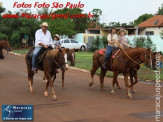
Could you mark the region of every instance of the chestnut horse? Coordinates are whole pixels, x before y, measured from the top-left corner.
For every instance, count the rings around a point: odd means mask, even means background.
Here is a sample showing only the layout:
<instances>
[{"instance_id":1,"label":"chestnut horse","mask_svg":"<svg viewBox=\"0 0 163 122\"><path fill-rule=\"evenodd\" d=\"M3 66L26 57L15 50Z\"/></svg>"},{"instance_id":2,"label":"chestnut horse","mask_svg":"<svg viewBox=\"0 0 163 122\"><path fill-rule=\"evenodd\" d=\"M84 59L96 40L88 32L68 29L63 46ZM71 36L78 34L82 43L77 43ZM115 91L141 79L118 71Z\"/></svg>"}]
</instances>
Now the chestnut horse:
<instances>
[{"instance_id":1,"label":"chestnut horse","mask_svg":"<svg viewBox=\"0 0 163 122\"><path fill-rule=\"evenodd\" d=\"M4 57L2 49L5 49L7 52L8 54L8 51L11 51L11 47L9 42L7 41L2 40L1 42L0 40L0 59L4 59Z\"/></svg>"},{"instance_id":2,"label":"chestnut horse","mask_svg":"<svg viewBox=\"0 0 163 122\"><path fill-rule=\"evenodd\" d=\"M54 88L54 85L52 79L53 76L56 77L56 72L58 68L62 68L65 67L65 56L66 52L60 49L53 49L51 50L47 50L44 57L42 61L43 62L41 67L42 67L44 68L40 68L38 69L44 71L44 74L48 82L47 83L45 89L44 95L47 96L48 93L47 90L49 83L52 89L52 96L53 100L56 100L56 96ZM29 55L30 51L26 54L25 58L27 66L28 74L29 88L32 93L33 91L33 86L32 88L33 82L33 78L34 74L32 70L32 65L31 60L33 59L29 58Z\"/></svg>"},{"instance_id":3,"label":"chestnut horse","mask_svg":"<svg viewBox=\"0 0 163 122\"><path fill-rule=\"evenodd\" d=\"M108 61L107 69L104 69L102 66L104 60L104 56L100 54L99 55L99 51L96 51L93 56L93 64L91 72L91 79L92 79L89 85L90 86L92 86L94 82L94 81L93 77L96 71L99 67L101 68L100 81L101 88L105 87L104 86L103 81L104 81L104 77L108 69L109 70L114 72L113 78L113 81L111 93L114 93L114 88L115 82L120 89L118 82L117 83L117 78L118 74L122 73L124 75L124 79L126 87L126 92L128 97L131 98L132 98L132 96L129 91L128 78L129 73L131 68L131 65L133 62L137 64L138 65L139 65L144 62L147 67L151 67L151 56L152 52L150 51L150 47L149 49L143 48L130 48L128 49L120 50L116 56L113 60L113 62L111 58L110 59L109 63ZM112 62L112 68L111 66L110 68L110 65ZM112 69L113 66L114 70L112 70Z\"/></svg>"},{"instance_id":4,"label":"chestnut horse","mask_svg":"<svg viewBox=\"0 0 163 122\"><path fill-rule=\"evenodd\" d=\"M63 50L65 50L67 55L64 56L66 56L65 59L66 59L65 61L66 65L68 62L66 61L70 61L70 66L74 66L75 64L75 49L64 48ZM64 82L65 68L61 68L62 74L62 88L64 88L65 87ZM47 83L47 79L46 81L45 77L44 75L43 82L43 83ZM56 77L54 77L53 80L54 81Z\"/></svg>"}]
</instances>

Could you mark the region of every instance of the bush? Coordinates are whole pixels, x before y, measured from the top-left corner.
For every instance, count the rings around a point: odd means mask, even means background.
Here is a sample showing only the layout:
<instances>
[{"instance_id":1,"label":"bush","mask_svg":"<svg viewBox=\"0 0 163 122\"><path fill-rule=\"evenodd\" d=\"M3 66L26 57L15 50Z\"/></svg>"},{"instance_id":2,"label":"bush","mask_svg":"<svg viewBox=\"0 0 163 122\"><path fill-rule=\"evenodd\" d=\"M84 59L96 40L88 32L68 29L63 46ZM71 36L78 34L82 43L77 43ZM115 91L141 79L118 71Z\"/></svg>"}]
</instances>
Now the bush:
<instances>
[{"instance_id":1,"label":"bush","mask_svg":"<svg viewBox=\"0 0 163 122\"><path fill-rule=\"evenodd\" d=\"M101 39L101 40L103 44L104 48L106 48L108 44L107 37L108 36L103 36Z\"/></svg>"},{"instance_id":2,"label":"bush","mask_svg":"<svg viewBox=\"0 0 163 122\"><path fill-rule=\"evenodd\" d=\"M17 48L20 47L20 38L21 38L19 34L20 33L16 31L12 33L14 34L11 35L11 45Z\"/></svg>"},{"instance_id":3,"label":"bush","mask_svg":"<svg viewBox=\"0 0 163 122\"><path fill-rule=\"evenodd\" d=\"M90 48L90 51L94 51L99 49L100 47L101 40L99 36L98 36L93 40L92 45Z\"/></svg>"},{"instance_id":4,"label":"bush","mask_svg":"<svg viewBox=\"0 0 163 122\"><path fill-rule=\"evenodd\" d=\"M4 40L4 38L7 38L7 35L3 34L0 33L0 40Z\"/></svg>"},{"instance_id":5,"label":"bush","mask_svg":"<svg viewBox=\"0 0 163 122\"><path fill-rule=\"evenodd\" d=\"M153 43L150 37L148 35L147 39L146 37L135 37L134 40L134 44L132 44L136 47L150 48L151 48L152 51L156 51L156 45L154 44Z\"/></svg>"}]
</instances>

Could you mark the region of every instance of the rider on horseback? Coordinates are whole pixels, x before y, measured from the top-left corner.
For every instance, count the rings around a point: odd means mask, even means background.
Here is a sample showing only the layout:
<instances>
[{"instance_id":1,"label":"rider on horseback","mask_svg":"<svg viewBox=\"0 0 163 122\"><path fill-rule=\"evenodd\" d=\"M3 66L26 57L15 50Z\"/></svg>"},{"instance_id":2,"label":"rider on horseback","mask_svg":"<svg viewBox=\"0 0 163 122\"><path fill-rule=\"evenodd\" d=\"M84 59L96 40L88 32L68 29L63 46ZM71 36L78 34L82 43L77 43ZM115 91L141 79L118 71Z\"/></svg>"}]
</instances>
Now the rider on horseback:
<instances>
[{"instance_id":1,"label":"rider on horseback","mask_svg":"<svg viewBox=\"0 0 163 122\"><path fill-rule=\"evenodd\" d=\"M118 40L121 47L125 48L132 47L129 43L128 45L128 39L124 36L127 34L126 30L122 29L121 29L117 32L119 36L119 40Z\"/></svg>"},{"instance_id":2,"label":"rider on horseback","mask_svg":"<svg viewBox=\"0 0 163 122\"><path fill-rule=\"evenodd\" d=\"M42 26L42 28L36 31L35 36L35 47L32 57L32 69L34 73L37 73L38 69L37 71L36 64L36 59L38 54L42 48L46 48L47 50L48 46L52 46L52 40L51 33L47 30L48 26L48 23L47 22L43 22L40 26L41 28Z\"/></svg>"},{"instance_id":3,"label":"rider on horseback","mask_svg":"<svg viewBox=\"0 0 163 122\"><path fill-rule=\"evenodd\" d=\"M118 48L116 47L118 47L117 43L118 39L118 37L116 33L116 29L114 28L112 28L110 33L109 33L107 37L108 43L107 50L104 61L103 65L103 69L104 67L106 70L106 66L109 59L111 53L114 47Z\"/></svg>"}]
</instances>

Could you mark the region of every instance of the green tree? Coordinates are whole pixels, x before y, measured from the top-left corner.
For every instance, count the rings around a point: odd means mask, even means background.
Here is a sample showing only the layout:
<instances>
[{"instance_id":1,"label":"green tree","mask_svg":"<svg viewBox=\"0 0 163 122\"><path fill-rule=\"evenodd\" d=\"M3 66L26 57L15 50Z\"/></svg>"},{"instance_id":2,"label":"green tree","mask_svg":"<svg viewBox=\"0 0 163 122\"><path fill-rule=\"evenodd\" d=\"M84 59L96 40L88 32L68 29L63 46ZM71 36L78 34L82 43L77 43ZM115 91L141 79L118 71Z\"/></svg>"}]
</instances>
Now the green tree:
<instances>
[{"instance_id":1,"label":"green tree","mask_svg":"<svg viewBox=\"0 0 163 122\"><path fill-rule=\"evenodd\" d=\"M157 13L155 14L159 15L163 15L163 3L160 8L159 6Z\"/></svg>"},{"instance_id":2,"label":"green tree","mask_svg":"<svg viewBox=\"0 0 163 122\"><path fill-rule=\"evenodd\" d=\"M101 14L102 16L102 10L100 9L96 9L98 8L94 9L93 8L92 12L94 16L93 20L92 21L96 23L96 28L97 26L100 22L99 23L100 17Z\"/></svg>"},{"instance_id":3,"label":"green tree","mask_svg":"<svg viewBox=\"0 0 163 122\"><path fill-rule=\"evenodd\" d=\"M101 40L104 47L105 49L107 47L108 43L107 39L107 35L103 36L102 36Z\"/></svg>"},{"instance_id":4,"label":"green tree","mask_svg":"<svg viewBox=\"0 0 163 122\"><path fill-rule=\"evenodd\" d=\"M100 48L101 41L100 36L98 36L93 40L92 45L90 48L90 51L94 51Z\"/></svg>"},{"instance_id":5,"label":"green tree","mask_svg":"<svg viewBox=\"0 0 163 122\"><path fill-rule=\"evenodd\" d=\"M152 51L156 51L156 47L155 43L154 45L152 40L148 35L147 39L146 37L135 37L134 40L134 44L132 44L136 47L150 48L151 48Z\"/></svg>"},{"instance_id":6,"label":"green tree","mask_svg":"<svg viewBox=\"0 0 163 122\"><path fill-rule=\"evenodd\" d=\"M5 10L5 8L1 7L0 8L0 14L4 12Z\"/></svg>"},{"instance_id":7,"label":"green tree","mask_svg":"<svg viewBox=\"0 0 163 122\"><path fill-rule=\"evenodd\" d=\"M138 25L139 24L152 17L154 15L150 14L144 14L140 16L135 20L134 21L134 25Z\"/></svg>"}]
</instances>

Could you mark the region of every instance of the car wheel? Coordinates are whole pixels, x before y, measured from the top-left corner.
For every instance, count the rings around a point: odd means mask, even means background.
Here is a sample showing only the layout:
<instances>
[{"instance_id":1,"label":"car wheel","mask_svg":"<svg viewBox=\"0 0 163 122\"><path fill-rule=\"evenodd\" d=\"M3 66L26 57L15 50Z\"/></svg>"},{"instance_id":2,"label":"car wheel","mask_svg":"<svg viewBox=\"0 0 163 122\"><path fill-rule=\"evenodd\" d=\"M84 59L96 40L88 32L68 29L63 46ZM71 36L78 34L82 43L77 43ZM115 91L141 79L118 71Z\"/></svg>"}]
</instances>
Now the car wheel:
<instances>
[{"instance_id":1,"label":"car wheel","mask_svg":"<svg viewBox=\"0 0 163 122\"><path fill-rule=\"evenodd\" d=\"M81 46L80 50L83 51L85 51L85 46Z\"/></svg>"}]
</instances>

